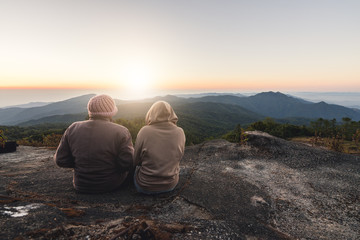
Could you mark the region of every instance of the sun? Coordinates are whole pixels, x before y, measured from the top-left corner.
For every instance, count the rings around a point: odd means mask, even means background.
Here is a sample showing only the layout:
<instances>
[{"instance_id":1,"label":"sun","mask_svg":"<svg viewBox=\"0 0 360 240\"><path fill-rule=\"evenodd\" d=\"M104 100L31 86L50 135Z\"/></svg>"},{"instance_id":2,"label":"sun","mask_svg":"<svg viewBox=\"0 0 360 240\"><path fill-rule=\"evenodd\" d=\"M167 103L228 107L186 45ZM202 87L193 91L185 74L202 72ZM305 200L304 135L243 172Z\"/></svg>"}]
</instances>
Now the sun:
<instances>
[{"instance_id":1,"label":"sun","mask_svg":"<svg viewBox=\"0 0 360 240\"><path fill-rule=\"evenodd\" d=\"M140 64L131 64L133 65L128 65L124 70L124 72L122 82L123 89L127 92L127 94L131 96L131 98L141 98L149 94L149 93L152 89L154 81L154 75L152 70L148 65Z\"/></svg>"}]
</instances>

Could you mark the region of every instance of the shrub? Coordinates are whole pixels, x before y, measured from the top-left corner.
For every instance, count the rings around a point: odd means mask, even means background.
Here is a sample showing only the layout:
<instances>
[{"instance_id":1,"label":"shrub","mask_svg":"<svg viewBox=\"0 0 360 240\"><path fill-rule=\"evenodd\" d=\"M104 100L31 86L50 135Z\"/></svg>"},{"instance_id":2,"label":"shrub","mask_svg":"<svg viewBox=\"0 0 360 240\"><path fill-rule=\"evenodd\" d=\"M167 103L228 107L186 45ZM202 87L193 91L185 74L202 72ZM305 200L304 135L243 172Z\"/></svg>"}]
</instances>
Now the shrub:
<instances>
[{"instance_id":1,"label":"shrub","mask_svg":"<svg viewBox=\"0 0 360 240\"><path fill-rule=\"evenodd\" d=\"M54 133L47 135L43 137L43 146L50 147L57 147L59 144L62 136L61 134L57 134Z\"/></svg>"},{"instance_id":2,"label":"shrub","mask_svg":"<svg viewBox=\"0 0 360 240\"><path fill-rule=\"evenodd\" d=\"M355 133L353 135L352 140L356 143L354 144L358 147L359 146L360 138L360 129L357 129Z\"/></svg>"},{"instance_id":3,"label":"shrub","mask_svg":"<svg viewBox=\"0 0 360 240\"><path fill-rule=\"evenodd\" d=\"M248 136L245 132L243 128L241 128L240 124L238 124L233 131L230 132L223 136L222 138L230 142L232 142L237 143L241 145L245 145L246 144L248 140Z\"/></svg>"},{"instance_id":4,"label":"shrub","mask_svg":"<svg viewBox=\"0 0 360 240\"><path fill-rule=\"evenodd\" d=\"M3 149L5 147L6 139L5 135L4 134L3 130L0 129L0 145Z\"/></svg>"},{"instance_id":5,"label":"shrub","mask_svg":"<svg viewBox=\"0 0 360 240\"><path fill-rule=\"evenodd\" d=\"M326 140L326 144L329 149L339 152L344 152L344 146L343 139L338 135L331 137Z\"/></svg>"}]
</instances>

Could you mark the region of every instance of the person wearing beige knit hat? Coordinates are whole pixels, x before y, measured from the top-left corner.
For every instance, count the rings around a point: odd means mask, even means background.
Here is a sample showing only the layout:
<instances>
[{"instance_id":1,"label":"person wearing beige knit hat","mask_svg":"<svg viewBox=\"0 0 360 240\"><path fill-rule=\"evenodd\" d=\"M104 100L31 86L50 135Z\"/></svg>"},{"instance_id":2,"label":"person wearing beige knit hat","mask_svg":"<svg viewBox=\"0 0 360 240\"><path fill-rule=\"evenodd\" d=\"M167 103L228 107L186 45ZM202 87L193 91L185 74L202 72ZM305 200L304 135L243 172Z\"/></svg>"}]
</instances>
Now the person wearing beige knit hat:
<instances>
[{"instance_id":1,"label":"person wearing beige knit hat","mask_svg":"<svg viewBox=\"0 0 360 240\"><path fill-rule=\"evenodd\" d=\"M133 158L134 150L132 142L132 138L128 129L123 126L111 122L112 117L116 114L118 110L114 101L109 95L97 95L90 99L87 106L89 116L89 120L76 122L69 126L63 135L54 157L55 162L59 167L70 168L74 169L73 183L74 187L78 192L87 193L99 193L112 191L120 187L125 180L129 172L133 167Z\"/></svg>"}]
</instances>

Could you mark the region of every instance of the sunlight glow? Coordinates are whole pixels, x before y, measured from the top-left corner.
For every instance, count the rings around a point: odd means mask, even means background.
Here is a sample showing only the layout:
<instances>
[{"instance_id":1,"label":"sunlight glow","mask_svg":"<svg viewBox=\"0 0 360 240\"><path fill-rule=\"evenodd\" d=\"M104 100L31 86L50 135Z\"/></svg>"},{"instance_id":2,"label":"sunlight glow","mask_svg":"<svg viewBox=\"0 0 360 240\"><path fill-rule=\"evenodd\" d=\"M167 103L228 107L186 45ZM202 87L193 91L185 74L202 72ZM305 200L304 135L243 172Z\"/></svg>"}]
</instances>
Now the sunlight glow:
<instances>
[{"instance_id":1,"label":"sunlight glow","mask_svg":"<svg viewBox=\"0 0 360 240\"><path fill-rule=\"evenodd\" d=\"M121 86L126 93L132 98L137 99L146 97L152 91L154 83L154 70L148 65L143 64L139 63L132 63L125 67L123 73Z\"/></svg>"}]
</instances>

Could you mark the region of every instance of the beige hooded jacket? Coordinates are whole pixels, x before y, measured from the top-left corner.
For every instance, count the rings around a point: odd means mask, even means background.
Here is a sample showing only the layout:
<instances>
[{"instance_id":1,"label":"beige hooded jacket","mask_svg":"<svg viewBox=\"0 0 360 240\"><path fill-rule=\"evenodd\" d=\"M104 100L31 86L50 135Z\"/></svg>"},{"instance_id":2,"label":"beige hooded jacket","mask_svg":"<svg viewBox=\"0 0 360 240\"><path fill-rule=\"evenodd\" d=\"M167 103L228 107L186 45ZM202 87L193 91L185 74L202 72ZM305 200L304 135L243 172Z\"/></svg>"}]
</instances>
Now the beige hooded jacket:
<instances>
[{"instance_id":1,"label":"beige hooded jacket","mask_svg":"<svg viewBox=\"0 0 360 240\"><path fill-rule=\"evenodd\" d=\"M136 166L141 165L136 168L136 182L144 190L152 192L165 191L173 188L177 185L179 178L179 163L184 154L185 142L185 135L183 129L176 126L178 118L170 105L166 102L162 101L158 101L152 105L147 114L145 119L146 125L138 133L135 145L135 152L134 157Z\"/></svg>"}]
</instances>

